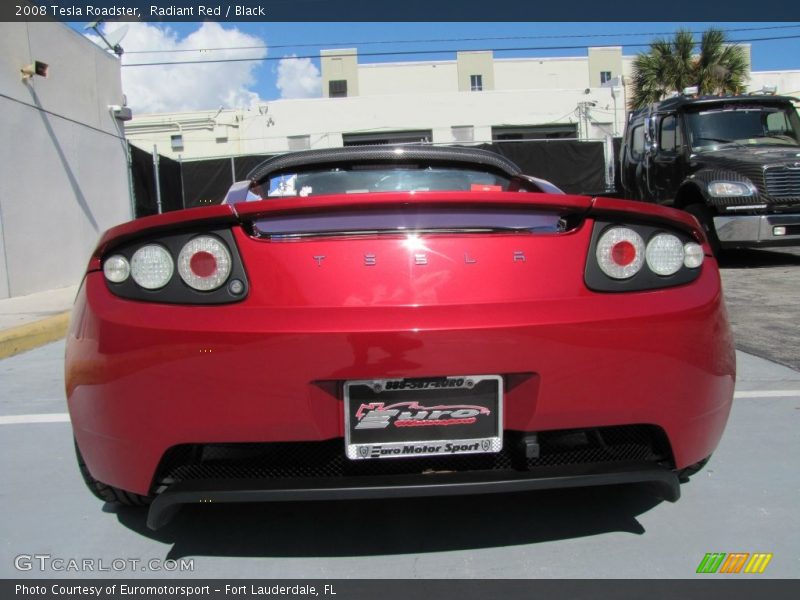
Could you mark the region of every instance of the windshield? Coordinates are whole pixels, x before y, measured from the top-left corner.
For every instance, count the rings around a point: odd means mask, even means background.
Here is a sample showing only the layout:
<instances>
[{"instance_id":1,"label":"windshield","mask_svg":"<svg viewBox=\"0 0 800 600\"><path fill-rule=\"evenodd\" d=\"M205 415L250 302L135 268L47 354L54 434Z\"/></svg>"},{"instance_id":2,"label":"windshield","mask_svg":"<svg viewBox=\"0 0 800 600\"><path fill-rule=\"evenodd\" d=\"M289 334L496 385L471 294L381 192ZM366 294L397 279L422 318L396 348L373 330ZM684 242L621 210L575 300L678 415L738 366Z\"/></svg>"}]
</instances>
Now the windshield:
<instances>
[{"instance_id":1,"label":"windshield","mask_svg":"<svg viewBox=\"0 0 800 600\"><path fill-rule=\"evenodd\" d=\"M252 200L292 196L304 196L334 194L348 194L403 191L503 191L508 190L510 179L483 171L452 168L431 168L371 166L361 166L348 169L330 169L273 175L251 188L248 198Z\"/></svg>"},{"instance_id":2,"label":"windshield","mask_svg":"<svg viewBox=\"0 0 800 600\"><path fill-rule=\"evenodd\" d=\"M711 109L686 113L692 151L714 150L726 145L797 145L800 140L800 122L794 107L770 107L755 105L743 105L732 104L717 106Z\"/></svg>"}]
</instances>

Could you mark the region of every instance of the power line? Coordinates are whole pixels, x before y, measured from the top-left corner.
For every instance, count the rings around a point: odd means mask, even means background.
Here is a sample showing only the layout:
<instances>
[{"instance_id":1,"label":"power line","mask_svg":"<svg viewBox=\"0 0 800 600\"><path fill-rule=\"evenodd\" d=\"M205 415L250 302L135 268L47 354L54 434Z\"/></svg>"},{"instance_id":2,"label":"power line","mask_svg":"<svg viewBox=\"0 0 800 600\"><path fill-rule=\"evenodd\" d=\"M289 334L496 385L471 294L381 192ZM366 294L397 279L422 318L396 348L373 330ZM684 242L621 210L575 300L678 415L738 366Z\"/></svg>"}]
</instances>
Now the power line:
<instances>
[{"instance_id":1,"label":"power line","mask_svg":"<svg viewBox=\"0 0 800 600\"><path fill-rule=\"evenodd\" d=\"M40 106L23 101L0 92L0 98L11 101L40 112L66 121L91 130L114 138L122 141L126 141L124 137L99 128L92 125L55 112L51 111Z\"/></svg>"},{"instance_id":2,"label":"power line","mask_svg":"<svg viewBox=\"0 0 800 600\"><path fill-rule=\"evenodd\" d=\"M182 65L221 63L257 61L277 61L285 58L304 59L321 59L320 53L302 56L282 57L271 57L231 58L185 61L165 61L145 63L137 63L121 64L122 67ZM458 53L460 49L441 49L437 50L424 50L392 51L360 53L358 57L401 56L420 55L451 54ZM567 45L563 46L541 46L498 48L486 49L487 51L496 52L558 50L568 50L585 49L586 45ZM759 41L769 41L791 39L800 39L800 34L790 36L779 36L733 40L729 40L728 43L743 43ZM646 47L651 44L630 44L629 47ZM614 47L618 45L601 45L597 48ZM346 55L331 55L325 55L330 58Z\"/></svg>"},{"instance_id":3,"label":"power line","mask_svg":"<svg viewBox=\"0 0 800 600\"><path fill-rule=\"evenodd\" d=\"M126 54L186 53L191 52L200 52L265 49L346 46L357 46L399 44L441 43L460 42L491 41L505 41L535 39L581 39L611 37L630 37L671 35L676 32L611 33L589 34L570 34L548 35L492 37L452 38L405 40L348 42L325 42L310 44L291 44L269 45L239 46L208 48L174 49L140 50L126 51ZM737 32L788 29L797 29L800 25L789 25L719 29L724 32ZM700 34L704 31L691 31L692 34Z\"/></svg>"}]
</instances>

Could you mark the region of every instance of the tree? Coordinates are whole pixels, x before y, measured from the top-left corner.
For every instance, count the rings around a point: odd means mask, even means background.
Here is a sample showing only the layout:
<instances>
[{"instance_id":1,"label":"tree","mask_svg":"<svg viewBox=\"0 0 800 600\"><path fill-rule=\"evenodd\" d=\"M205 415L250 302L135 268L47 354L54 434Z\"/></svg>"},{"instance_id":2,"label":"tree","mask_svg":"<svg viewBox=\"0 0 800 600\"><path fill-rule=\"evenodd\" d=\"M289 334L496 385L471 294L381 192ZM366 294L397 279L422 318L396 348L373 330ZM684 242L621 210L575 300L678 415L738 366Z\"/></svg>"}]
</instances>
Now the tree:
<instances>
[{"instance_id":1,"label":"tree","mask_svg":"<svg viewBox=\"0 0 800 600\"><path fill-rule=\"evenodd\" d=\"M695 43L692 33L686 30L678 30L672 40L660 38L651 43L649 52L639 54L633 62L633 92L631 96L631 108L636 109L658 101L674 93L681 93L685 87L697 86L700 95L738 93L742 89L748 74L748 62L744 50L738 45L726 43L723 32L713 28L703 32L699 47L699 53L695 54Z\"/></svg>"}]
</instances>

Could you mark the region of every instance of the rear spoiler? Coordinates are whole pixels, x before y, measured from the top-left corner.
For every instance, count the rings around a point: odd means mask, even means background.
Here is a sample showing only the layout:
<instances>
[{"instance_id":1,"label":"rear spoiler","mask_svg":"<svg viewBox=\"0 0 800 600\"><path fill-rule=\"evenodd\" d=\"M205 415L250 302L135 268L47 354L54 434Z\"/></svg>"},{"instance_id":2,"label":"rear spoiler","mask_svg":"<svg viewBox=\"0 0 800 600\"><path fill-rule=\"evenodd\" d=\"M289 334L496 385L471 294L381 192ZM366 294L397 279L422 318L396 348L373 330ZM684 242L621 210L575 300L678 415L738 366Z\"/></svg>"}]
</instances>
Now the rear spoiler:
<instances>
[{"instance_id":1,"label":"rear spoiler","mask_svg":"<svg viewBox=\"0 0 800 600\"><path fill-rule=\"evenodd\" d=\"M102 235L92 256L88 270L100 269L100 259L114 247L145 235L203 228L231 227L270 217L325 212L348 212L386 208L423 206L434 208L500 208L521 209L525 208L550 210L583 218L588 217L633 220L678 227L702 243L705 237L695 218L683 211L651 204L610 198L572 195L559 193L479 192L408 192L279 198L187 209L142 218L111 228Z\"/></svg>"}]
</instances>

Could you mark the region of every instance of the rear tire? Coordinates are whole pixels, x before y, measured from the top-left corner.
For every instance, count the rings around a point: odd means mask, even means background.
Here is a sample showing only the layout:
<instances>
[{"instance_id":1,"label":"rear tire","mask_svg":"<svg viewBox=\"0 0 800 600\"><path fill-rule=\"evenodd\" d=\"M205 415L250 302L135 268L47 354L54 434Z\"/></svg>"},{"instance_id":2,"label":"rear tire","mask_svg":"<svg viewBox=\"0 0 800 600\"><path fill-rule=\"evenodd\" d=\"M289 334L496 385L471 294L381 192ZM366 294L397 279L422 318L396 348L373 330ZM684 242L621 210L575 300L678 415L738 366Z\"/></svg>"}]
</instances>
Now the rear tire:
<instances>
[{"instance_id":1,"label":"rear tire","mask_svg":"<svg viewBox=\"0 0 800 600\"><path fill-rule=\"evenodd\" d=\"M106 502L128 506L146 506L152 501L151 497L137 494L114 487L97 480L91 475L78 447L77 442L75 442L75 447L78 465L80 472L87 487L92 493L96 497Z\"/></svg>"},{"instance_id":2,"label":"rear tire","mask_svg":"<svg viewBox=\"0 0 800 600\"><path fill-rule=\"evenodd\" d=\"M711 457L710 456L696 463L678 471L677 474L680 482L685 483L689 481L690 477L697 473L707 464Z\"/></svg>"},{"instance_id":3,"label":"rear tire","mask_svg":"<svg viewBox=\"0 0 800 600\"><path fill-rule=\"evenodd\" d=\"M717 257L721 254L721 245L714 227L713 218L713 212L704 204L696 203L685 206L684 210L697 218L703 228L714 256Z\"/></svg>"}]
</instances>

